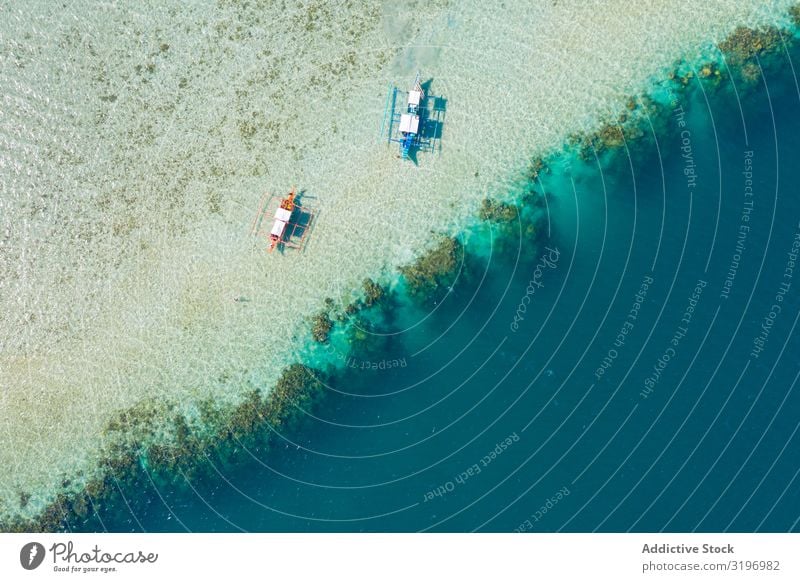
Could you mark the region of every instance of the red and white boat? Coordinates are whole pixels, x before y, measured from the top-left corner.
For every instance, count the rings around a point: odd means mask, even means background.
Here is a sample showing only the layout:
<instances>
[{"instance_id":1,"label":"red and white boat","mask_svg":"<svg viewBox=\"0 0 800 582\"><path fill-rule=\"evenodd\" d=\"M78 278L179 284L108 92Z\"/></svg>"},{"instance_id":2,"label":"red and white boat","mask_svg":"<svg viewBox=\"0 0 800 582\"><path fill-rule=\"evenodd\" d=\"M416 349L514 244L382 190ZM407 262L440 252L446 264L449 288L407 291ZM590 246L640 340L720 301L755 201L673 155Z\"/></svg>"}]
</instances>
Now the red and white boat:
<instances>
[{"instance_id":1,"label":"red and white boat","mask_svg":"<svg viewBox=\"0 0 800 582\"><path fill-rule=\"evenodd\" d=\"M261 199L258 210L251 229L253 235L266 238L268 242L268 251L272 252L276 248L291 248L302 250L311 227L315 214L314 210L300 203L294 187L289 194L283 198L267 193Z\"/></svg>"}]
</instances>

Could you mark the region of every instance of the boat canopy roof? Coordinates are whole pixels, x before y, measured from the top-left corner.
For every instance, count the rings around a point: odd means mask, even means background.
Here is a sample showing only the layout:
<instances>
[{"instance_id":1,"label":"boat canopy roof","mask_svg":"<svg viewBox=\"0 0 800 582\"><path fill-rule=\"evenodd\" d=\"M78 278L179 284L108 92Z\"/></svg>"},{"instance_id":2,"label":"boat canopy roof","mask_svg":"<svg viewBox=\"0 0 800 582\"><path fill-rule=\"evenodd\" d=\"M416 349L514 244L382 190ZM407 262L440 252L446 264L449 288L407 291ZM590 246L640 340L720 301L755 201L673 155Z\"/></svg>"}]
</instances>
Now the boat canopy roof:
<instances>
[{"instance_id":1,"label":"boat canopy roof","mask_svg":"<svg viewBox=\"0 0 800 582\"><path fill-rule=\"evenodd\" d=\"M419 123L419 116L411 114L402 114L400 119L399 130L401 132L414 134L418 133Z\"/></svg>"},{"instance_id":2,"label":"boat canopy roof","mask_svg":"<svg viewBox=\"0 0 800 582\"><path fill-rule=\"evenodd\" d=\"M287 222L291 219L292 213L291 211L278 207L275 213L275 219L282 221Z\"/></svg>"},{"instance_id":3,"label":"boat canopy roof","mask_svg":"<svg viewBox=\"0 0 800 582\"><path fill-rule=\"evenodd\" d=\"M286 226L286 222L280 220L276 220L270 232L270 234L278 237L282 236Z\"/></svg>"}]
</instances>

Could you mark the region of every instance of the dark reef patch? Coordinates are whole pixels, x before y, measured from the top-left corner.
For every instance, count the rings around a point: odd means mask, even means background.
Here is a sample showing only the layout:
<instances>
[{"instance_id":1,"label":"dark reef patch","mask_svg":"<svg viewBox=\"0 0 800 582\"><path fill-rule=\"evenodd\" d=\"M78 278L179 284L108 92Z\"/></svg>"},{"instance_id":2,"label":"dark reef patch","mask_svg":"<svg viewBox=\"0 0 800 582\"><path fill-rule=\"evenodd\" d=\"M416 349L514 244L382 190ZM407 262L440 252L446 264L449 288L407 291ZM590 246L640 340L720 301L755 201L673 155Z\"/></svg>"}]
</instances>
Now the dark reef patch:
<instances>
[{"instance_id":1,"label":"dark reef patch","mask_svg":"<svg viewBox=\"0 0 800 582\"><path fill-rule=\"evenodd\" d=\"M366 278L363 282L364 296L364 304L369 307L370 307L381 301L385 295L385 289L380 285L370 278Z\"/></svg>"},{"instance_id":2,"label":"dark reef patch","mask_svg":"<svg viewBox=\"0 0 800 582\"><path fill-rule=\"evenodd\" d=\"M765 65L763 60L783 49L784 33L776 27L767 27L755 29L739 27L731 35L718 45L725 57L728 65L735 73L738 79L744 82L745 86L753 85L761 79L761 68ZM799 7L795 7L795 13Z\"/></svg>"},{"instance_id":3,"label":"dark reef patch","mask_svg":"<svg viewBox=\"0 0 800 582\"><path fill-rule=\"evenodd\" d=\"M330 333L333 327L333 323L329 315L326 311L321 311L312 317L312 322L311 333L314 340L319 343L325 343L328 341Z\"/></svg>"},{"instance_id":4,"label":"dark reef patch","mask_svg":"<svg viewBox=\"0 0 800 582\"><path fill-rule=\"evenodd\" d=\"M407 284L409 293L412 297L427 300L434 296L441 297L445 288L454 282L458 265L463 257L464 251L462 243L453 237L442 237L438 244L423 254L414 262L399 269Z\"/></svg>"},{"instance_id":5,"label":"dark reef patch","mask_svg":"<svg viewBox=\"0 0 800 582\"><path fill-rule=\"evenodd\" d=\"M486 197L482 202L478 216L480 220L497 222L502 223L507 223L516 219L519 214L518 208L516 205L494 200Z\"/></svg>"}]
</instances>

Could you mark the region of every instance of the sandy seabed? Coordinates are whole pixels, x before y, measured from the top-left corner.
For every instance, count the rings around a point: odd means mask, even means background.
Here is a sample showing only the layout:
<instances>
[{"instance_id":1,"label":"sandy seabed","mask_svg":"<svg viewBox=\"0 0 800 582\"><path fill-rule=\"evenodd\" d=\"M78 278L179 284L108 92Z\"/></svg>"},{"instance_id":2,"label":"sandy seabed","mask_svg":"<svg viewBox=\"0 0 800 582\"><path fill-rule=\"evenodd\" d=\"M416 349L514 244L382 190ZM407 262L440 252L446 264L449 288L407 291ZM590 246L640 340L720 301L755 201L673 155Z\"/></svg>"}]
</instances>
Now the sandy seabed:
<instances>
[{"instance_id":1,"label":"sandy seabed","mask_svg":"<svg viewBox=\"0 0 800 582\"><path fill-rule=\"evenodd\" d=\"M0 512L18 513L22 492L32 494L22 513L30 513L47 502L65 478L89 473L99 457L104 428L114 414L149 397L189 410L203 398L235 402L246 386L269 387L294 353L307 325L303 319L327 297L347 298L365 276L387 274L432 242L431 231L456 232L486 194L501 194L535 153L559 147L564 138L622 110L628 97L644 91L680 59L698 59L736 27L783 23L790 1L666 1L636 4L620 1L505 2L504 10L483 11L479 2L306 2L158 2L123 7L103 2L76 2L56 11L52 2L0 2L0 439ZM418 166L403 162L378 138L388 83L409 84L418 69L447 104L441 154L420 154ZM321 212L304 254L269 254L248 232L263 192L282 193L295 184Z\"/></svg>"}]
</instances>

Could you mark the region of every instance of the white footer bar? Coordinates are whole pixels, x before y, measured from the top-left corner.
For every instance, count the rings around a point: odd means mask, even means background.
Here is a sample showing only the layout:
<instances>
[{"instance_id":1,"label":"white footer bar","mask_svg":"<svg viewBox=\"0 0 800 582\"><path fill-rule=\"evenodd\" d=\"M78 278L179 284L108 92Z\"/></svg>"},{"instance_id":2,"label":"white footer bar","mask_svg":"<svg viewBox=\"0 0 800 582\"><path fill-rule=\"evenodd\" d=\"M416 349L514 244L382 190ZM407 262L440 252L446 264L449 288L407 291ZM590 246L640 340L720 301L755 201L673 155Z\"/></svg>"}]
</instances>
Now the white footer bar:
<instances>
[{"instance_id":1,"label":"white footer bar","mask_svg":"<svg viewBox=\"0 0 800 582\"><path fill-rule=\"evenodd\" d=\"M800 580L800 536L792 534L62 534L0 534L0 580L198 580L213 579L227 581L256 579L271 580L379 581L476 580L611 580L618 582L633 580L684 580L779 581Z\"/></svg>"}]
</instances>

